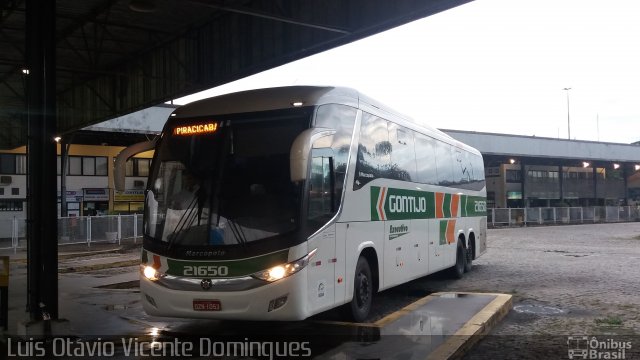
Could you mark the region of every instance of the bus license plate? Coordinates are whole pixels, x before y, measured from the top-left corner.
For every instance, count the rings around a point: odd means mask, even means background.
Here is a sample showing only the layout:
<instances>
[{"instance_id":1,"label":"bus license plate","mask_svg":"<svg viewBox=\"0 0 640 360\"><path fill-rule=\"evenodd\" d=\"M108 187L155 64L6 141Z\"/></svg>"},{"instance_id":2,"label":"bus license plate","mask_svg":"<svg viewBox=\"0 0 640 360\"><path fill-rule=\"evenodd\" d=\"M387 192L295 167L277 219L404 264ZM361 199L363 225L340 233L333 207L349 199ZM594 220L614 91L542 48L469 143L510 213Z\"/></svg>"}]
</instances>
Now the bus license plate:
<instances>
[{"instance_id":1,"label":"bus license plate","mask_svg":"<svg viewBox=\"0 0 640 360\"><path fill-rule=\"evenodd\" d=\"M221 311L221 304L219 300L193 300L193 310L196 311Z\"/></svg>"}]
</instances>

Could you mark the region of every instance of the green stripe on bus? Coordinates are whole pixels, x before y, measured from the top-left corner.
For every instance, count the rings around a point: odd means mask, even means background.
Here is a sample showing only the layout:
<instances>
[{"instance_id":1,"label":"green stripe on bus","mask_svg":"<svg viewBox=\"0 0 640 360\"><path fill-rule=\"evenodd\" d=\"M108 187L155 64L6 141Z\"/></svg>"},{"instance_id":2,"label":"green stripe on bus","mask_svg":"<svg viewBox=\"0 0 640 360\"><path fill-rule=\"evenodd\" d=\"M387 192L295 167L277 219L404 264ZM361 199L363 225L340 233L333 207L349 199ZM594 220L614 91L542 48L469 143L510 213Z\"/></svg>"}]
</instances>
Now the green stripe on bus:
<instances>
[{"instance_id":1,"label":"green stripe on bus","mask_svg":"<svg viewBox=\"0 0 640 360\"><path fill-rule=\"evenodd\" d=\"M204 267L210 266L221 267L227 267L228 271L224 277L236 277L249 275L262 270L265 270L274 266L287 263L289 249L273 253L247 259L233 260L208 261L186 260L182 260L167 258L168 268L167 273L171 275L180 276L185 276L185 267ZM189 277L205 277L209 278L212 276L198 276L194 274Z\"/></svg>"},{"instance_id":2,"label":"green stripe on bus","mask_svg":"<svg viewBox=\"0 0 640 360\"><path fill-rule=\"evenodd\" d=\"M444 194L443 209L443 214L445 218L450 218L451 216L451 194L446 193Z\"/></svg>"},{"instance_id":3,"label":"green stripe on bus","mask_svg":"<svg viewBox=\"0 0 640 360\"><path fill-rule=\"evenodd\" d=\"M465 199L463 207L463 216L467 217L480 216L486 216L486 198L477 196L465 196Z\"/></svg>"},{"instance_id":4,"label":"green stripe on bus","mask_svg":"<svg viewBox=\"0 0 640 360\"><path fill-rule=\"evenodd\" d=\"M387 187L385 197L383 209L386 220L424 219L433 218L435 217L434 193L430 192L390 188ZM371 208L375 208L379 205L372 198ZM372 220L380 219L373 217Z\"/></svg>"},{"instance_id":5,"label":"green stripe on bus","mask_svg":"<svg viewBox=\"0 0 640 360\"><path fill-rule=\"evenodd\" d=\"M447 244L446 235L448 220L441 220L439 223L439 244L442 245Z\"/></svg>"},{"instance_id":6,"label":"green stripe on bus","mask_svg":"<svg viewBox=\"0 0 640 360\"><path fill-rule=\"evenodd\" d=\"M371 190L371 205L372 203L371 210L371 220L376 221L381 220L379 217L378 213L377 204L380 192L380 187L373 187L372 185Z\"/></svg>"},{"instance_id":7,"label":"green stripe on bus","mask_svg":"<svg viewBox=\"0 0 640 360\"><path fill-rule=\"evenodd\" d=\"M370 215L372 221L389 220L426 219L431 219L436 218L436 208L435 193L433 192L392 188L384 188L385 190L383 201L384 205L380 210L380 197L383 187L370 186ZM486 198L484 197L461 195L460 200L460 217L482 216L486 216ZM444 218L456 217L457 214L451 214L452 194L445 193L443 201L443 214Z\"/></svg>"}]
</instances>

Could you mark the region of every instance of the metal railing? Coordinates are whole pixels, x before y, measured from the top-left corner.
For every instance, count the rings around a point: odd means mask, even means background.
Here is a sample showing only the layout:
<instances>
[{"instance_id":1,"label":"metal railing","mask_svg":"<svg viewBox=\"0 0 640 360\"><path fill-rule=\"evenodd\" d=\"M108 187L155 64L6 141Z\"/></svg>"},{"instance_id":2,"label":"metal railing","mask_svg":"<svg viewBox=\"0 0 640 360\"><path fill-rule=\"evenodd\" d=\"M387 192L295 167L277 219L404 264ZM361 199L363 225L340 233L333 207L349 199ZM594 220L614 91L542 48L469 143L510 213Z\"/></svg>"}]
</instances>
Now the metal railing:
<instances>
[{"instance_id":1,"label":"metal railing","mask_svg":"<svg viewBox=\"0 0 640 360\"><path fill-rule=\"evenodd\" d=\"M640 221L640 206L599 206L595 207L546 207L524 208L496 208L488 209L487 214L487 223L492 227L509 226L540 225L559 224L605 223L606 222L623 222Z\"/></svg>"},{"instance_id":2,"label":"metal railing","mask_svg":"<svg viewBox=\"0 0 640 360\"><path fill-rule=\"evenodd\" d=\"M134 214L130 215L118 215L75 217L68 217L58 218L58 245L81 244L85 244L89 246L93 243L116 243L120 244L122 240L128 240L133 239L134 243L142 234L142 214ZM26 247L26 219L22 219L14 217L13 219L0 219L0 249L14 249L14 251Z\"/></svg>"},{"instance_id":3,"label":"metal railing","mask_svg":"<svg viewBox=\"0 0 640 360\"><path fill-rule=\"evenodd\" d=\"M640 206L604 206L600 207L551 207L529 208L492 208L487 210L487 224L493 227L535 225L595 223L640 221ZM131 215L117 215L82 217L66 217L58 219L58 245L79 244L85 244L89 246L93 243L119 243L123 240L133 239L134 242L142 236L142 215L138 214ZM12 218L14 219L0 219L0 249L20 249L26 247L26 219Z\"/></svg>"}]
</instances>

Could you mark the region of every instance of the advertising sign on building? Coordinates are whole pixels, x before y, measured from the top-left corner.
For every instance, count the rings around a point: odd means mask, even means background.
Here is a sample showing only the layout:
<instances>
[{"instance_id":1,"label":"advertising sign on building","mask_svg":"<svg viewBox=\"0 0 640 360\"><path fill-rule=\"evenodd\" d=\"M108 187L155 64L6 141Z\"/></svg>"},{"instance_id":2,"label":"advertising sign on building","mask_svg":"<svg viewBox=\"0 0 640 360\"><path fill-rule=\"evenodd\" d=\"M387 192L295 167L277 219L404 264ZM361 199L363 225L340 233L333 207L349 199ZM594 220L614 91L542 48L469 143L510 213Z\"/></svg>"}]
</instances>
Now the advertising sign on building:
<instances>
[{"instance_id":1,"label":"advertising sign on building","mask_svg":"<svg viewBox=\"0 0 640 360\"><path fill-rule=\"evenodd\" d=\"M109 201L109 189L105 188L100 189L100 188L95 189L85 188L84 191L84 200L85 202L94 201Z\"/></svg>"},{"instance_id":2,"label":"advertising sign on building","mask_svg":"<svg viewBox=\"0 0 640 360\"><path fill-rule=\"evenodd\" d=\"M125 201L140 202L144 201L144 190L127 190L123 191L115 191L114 196L114 201Z\"/></svg>"}]
</instances>

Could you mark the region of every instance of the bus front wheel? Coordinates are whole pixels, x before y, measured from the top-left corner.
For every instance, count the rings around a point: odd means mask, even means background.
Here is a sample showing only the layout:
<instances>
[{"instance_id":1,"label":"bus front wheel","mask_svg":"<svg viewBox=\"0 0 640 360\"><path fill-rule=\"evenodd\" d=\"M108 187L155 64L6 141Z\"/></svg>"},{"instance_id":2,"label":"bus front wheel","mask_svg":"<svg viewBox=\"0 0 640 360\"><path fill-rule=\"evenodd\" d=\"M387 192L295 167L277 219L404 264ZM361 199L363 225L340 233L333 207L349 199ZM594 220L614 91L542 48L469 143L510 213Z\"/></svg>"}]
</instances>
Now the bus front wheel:
<instances>
[{"instance_id":1,"label":"bus front wheel","mask_svg":"<svg viewBox=\"0 0 640 360\"><path fill-rule=\"evenodd\" d=\"M368 262L364 257L360 256L358 260L355 273L353 297L349 307L350 309L350 314L353 320L357 322L363 322L367 317L371 309L373 293L373 280Z\"/></svg>"}]
</instances>

